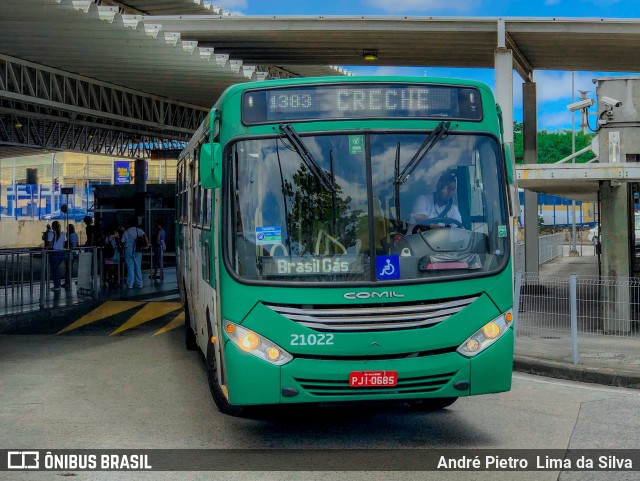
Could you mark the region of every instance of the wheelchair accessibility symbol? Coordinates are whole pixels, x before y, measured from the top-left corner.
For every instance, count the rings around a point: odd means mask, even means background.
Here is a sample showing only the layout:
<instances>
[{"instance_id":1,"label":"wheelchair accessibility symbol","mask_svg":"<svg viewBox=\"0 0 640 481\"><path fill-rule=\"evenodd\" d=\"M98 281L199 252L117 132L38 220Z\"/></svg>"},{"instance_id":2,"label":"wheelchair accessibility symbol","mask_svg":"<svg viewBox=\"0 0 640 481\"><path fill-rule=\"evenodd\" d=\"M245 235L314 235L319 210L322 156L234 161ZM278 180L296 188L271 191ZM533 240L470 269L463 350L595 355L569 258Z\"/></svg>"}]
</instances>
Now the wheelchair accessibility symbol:
<instances>
[{"instance_id":1,"label":"wheelchair accessibility symbol","mask_svg":"<svg viewBox=\"0 0 640 481\"><path fill-rule=\"evenodd\" d=\"M395 267L391 263L390 259L387 259L385 265L380 273L380 276L389 276L393 275L395 271Z\"/></svg>"},{"instance_id":2,"label":"wheelchair accessibility symbol","mask_svg":"<svg viewBox=\"0 0 640 481\"><path fill-rule=\"evenodd\" d=\"M385 280L400 279L400 275L399 256L377 256L376 259L376 264L377 278L380 280Z\"/></svg>"}]
</instances>

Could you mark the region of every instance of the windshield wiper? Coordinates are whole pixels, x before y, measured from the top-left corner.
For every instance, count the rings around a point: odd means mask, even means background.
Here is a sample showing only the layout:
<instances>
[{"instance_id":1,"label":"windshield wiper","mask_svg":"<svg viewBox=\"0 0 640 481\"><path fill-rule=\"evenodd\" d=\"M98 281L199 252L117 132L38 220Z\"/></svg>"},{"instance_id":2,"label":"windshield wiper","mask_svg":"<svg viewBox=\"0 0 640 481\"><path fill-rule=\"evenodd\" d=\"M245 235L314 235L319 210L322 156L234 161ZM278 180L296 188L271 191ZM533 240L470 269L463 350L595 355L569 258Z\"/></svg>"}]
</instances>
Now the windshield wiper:
<instances>
[{"instance_id":1,"label":"windshield wiper","mask_svg":"<svg viewBox=\"0 0 640 481\"><path fill-rule=\"evenodd\" d=\"M427 137L411 159L402 171L397 177L394 182L396 185L404 184L433 147L452 130L450 128L451 121L441 121L438 125Z\"/></svg>"},{"instance_id":2,"label":"windshield wiper","mask_svg":"<svg viewBox=\"0 0 640 481\"><path fill-rule=\"evenodd\" d=\"M290 124L281 124L279 127L284 134L294 150L300 157L305 165L314 176L319 180L323 187L331 192L335 192L335 188L330 178L324 170L320 166L310 152L298 134Z\"/></svg>"},{"instance_id":3,"label":"windshield wiper","mask_svg":"<svg viewBox=\"0 0 640 481\"><path fill-rule=\"evenodd\" d=\"M395 214L395 225L397 230L400 230L401 222L400 189L400 184L396 181L394 184L394 192ZM394 165L394 175L397 180L400 176L400 142L398 142L396 147L396 151Z\"/></svg>"}]
</instances>

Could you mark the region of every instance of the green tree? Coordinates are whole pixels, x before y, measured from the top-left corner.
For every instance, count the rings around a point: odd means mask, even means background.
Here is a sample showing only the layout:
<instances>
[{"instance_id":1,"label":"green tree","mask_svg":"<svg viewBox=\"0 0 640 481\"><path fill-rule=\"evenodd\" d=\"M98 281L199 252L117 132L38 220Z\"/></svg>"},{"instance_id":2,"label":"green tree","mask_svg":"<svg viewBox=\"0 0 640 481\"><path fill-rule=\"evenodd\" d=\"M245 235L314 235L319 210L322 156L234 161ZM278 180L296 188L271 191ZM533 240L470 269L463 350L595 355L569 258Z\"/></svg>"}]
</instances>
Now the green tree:
<instances>
[{"instance_id":1,"label":"green tree","mask_svg":"<svg viewBox=\"0 0 640 481\"><path fill-rule=\"evenodd\" d=\"M300 254L315 253L315 246L320 230L331 235L336 238L346 247L355 245L357 223L364 213L360 210L351 210L351 197L343 194L340 184L334 183L335 193L322 189L316 176L310 173L306 166L302 164L293 175L293 179L284 181L283 189L288 205L292 206L287 219L287 230L290 237L298 236ZM340 249L336 250L335 244L330 244L334 254L341 254Z\"/></svg>"},{"instance_id":2,"label":"green tree","mask_svg":"<svg viewBox=\"0 0 640 481\"><path fill-rule=\"evenodd\" d=\"M555 163L571 154L572 135L570 130L564 130L552 132L543 130L538 132L537 136L538 146L538 163L543 164ZM524 163L523 140L523 123L515 121L514 124L514 151L516 163L520 164ZM580 131L576 132L575 143L575 150L578 151L590 145L595 134L585 134ZM588 152L576 158L576 163L584 163L594 158L593 152Z\"/></svg>"}]
</instances>

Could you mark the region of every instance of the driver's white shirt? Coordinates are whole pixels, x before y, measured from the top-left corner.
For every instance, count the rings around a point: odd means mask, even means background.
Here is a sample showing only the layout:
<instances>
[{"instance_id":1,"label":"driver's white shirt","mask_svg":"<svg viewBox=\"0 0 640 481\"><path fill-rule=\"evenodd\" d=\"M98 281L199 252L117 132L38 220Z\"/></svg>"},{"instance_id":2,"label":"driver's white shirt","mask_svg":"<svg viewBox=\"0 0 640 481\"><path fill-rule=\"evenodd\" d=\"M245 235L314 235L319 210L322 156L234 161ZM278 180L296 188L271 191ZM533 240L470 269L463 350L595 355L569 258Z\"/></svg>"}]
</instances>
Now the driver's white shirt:
<instances>
[{"instance_id":1,"label":"driver's white shirt","mask_svg":"<svg viewBox=\"0 0 640 481\"><path fill-rule=\"evenodd\" d=\"M435 205L433 193L429 195L422 195L417 198L413 206L408 233L412 232L414 227L418 224L415 216L426 216L426 219L431 219L443 217L443 213L447 210L446 204L442 206ZM453 203L444 217L456 220L461 223L461 215L458 207ZM443 226L447 225L444 223L438 223L437 225Z\"/></svg>"}]
</instances>

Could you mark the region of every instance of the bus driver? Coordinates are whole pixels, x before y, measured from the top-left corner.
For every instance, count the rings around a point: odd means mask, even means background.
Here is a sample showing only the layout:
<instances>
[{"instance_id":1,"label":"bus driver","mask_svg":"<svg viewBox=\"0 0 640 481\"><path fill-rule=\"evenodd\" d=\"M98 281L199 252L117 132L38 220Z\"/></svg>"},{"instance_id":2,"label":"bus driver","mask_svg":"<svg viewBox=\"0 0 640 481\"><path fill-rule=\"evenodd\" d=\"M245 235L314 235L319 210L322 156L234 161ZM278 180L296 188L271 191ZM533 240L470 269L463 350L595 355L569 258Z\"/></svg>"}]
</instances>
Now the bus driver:
<instances>
[{"instance_id":1,"label":"bus driver","mask_svg":"<svg viewBox=\"0 0 640 481\"><path fill-rule=\"evenodd\" d=\"M456 179L454 175L450 173L445 173L439 179L434 193L430 195L420 195L416 200L413 206L411 217L409 232L413 234L420 230L450 226L457 227L461 225L461 215L457 206L453 204L453 199L456 192ZM453 219L450 224L444 221L431 224L424 222L430 219Z\"/></svg>"}]
</instances>

